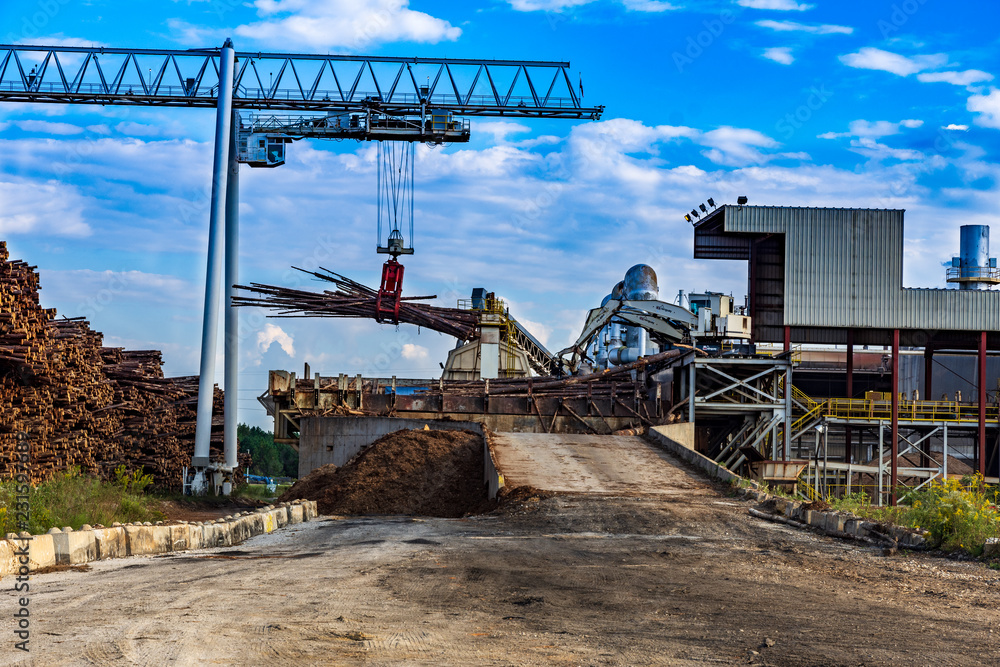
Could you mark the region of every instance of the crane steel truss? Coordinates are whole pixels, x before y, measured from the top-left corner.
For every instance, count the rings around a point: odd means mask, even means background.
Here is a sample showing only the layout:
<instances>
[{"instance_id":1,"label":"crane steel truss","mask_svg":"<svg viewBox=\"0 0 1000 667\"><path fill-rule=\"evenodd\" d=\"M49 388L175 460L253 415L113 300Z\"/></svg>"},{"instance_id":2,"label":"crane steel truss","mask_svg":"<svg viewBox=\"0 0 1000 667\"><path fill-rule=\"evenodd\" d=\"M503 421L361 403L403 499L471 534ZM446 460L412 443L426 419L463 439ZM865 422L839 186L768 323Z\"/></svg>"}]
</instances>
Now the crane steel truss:
<instances>
[{"instance_id":1,"label":"crane steel truss","mask_svg":"<svg viewBox=\"0 0 1000 667\"><path fill-rule=\"evenodd\" d=\"M408 140L413 141L464 141L469 137L465 121L452 122L449 115L555 119L600 119L604 106L583 107L569 77L569 62L418 58L236 52L230 39L219 49L172 50L0 44L0 102L119 105L123 106L216 108L216 116L205 306L203 323L198 408L192 486L207 486L210 473L216 486L228 493L225 481L236 463L238 321L232 303L238 281L238 198L240 161L256 166L278 166L284 155L267 156L271 146L265 139L263 156L249 156L248 138L261 130L279 142L304 137ZM220 468L210 468L209 453L219 300L225 263L225 464ZM265 118L243 124L237 116L237 110L282 111L348 117L346 122ZM353 126L350 115L363 115L365 122ZM445 114L446 122L435 124L434 113Z\"/></svg>"},{"instance_id":2,"label":"crane steel truss","mask_svg":"<svg viewBox=\"0 0 1000 667\"><path fill-rule=\"evenodd\" d=\"M424 107L434 107L467 116L500 116L599 120L604 106L584 107L571 82L568 62L421 58L236 52L232 97L234 109L264 109L313 112L378 110L391 115L419 115ZM165 50L1 44L0 49L0 101L211 108L217 105L221 49Z\"/></svg>"}]
</instances>

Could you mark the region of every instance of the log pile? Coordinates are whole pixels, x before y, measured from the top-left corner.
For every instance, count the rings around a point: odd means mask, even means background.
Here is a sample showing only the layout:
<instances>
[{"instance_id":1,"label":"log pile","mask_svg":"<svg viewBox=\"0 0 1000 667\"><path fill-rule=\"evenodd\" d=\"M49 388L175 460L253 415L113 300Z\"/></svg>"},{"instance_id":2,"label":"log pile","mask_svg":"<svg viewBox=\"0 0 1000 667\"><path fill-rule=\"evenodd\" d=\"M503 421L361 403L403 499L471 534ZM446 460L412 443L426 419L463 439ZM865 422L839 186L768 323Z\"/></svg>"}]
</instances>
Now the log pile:
<instances>
[{"instance_id":1,"label":"log pile","mask_svg":"<svg viewBox=\"0 0 1000 667\"><path fill-rule=\"evenodd\" d=\"M379 292L322 267L318 273L292 267L317 278L334 284L338 289L316 292L252 283L248 286L236 286L259 296L233 298L233 306L260 306L280 311L275 317L328 317L376 319L376 303ZM453 336L461 340L470 340L475 334L479 319L478 314L467 310L437 307L413 302L418 300L437 298L433 296L416 296L412 297L402 297L399 314L399 322L412 324Z\"/></svg>"},{"instance_id":2,"label":"log pile","mask_svg":"<svg viewBox=\"0 0 1000 667\"><path fill-rule=\"evenodd\" d=\"M31 449L30 477L34 484L73 467L108 478L119 465L153 474L159 488L179 488L182 466L189 464L193 449L198 377L164 378L160 351L133 351L102 347L103 336L83 318L56 318L55 309L43 309L39 302L39 278L35 268L22 261L10 261L5 242L0 242L0 480L14 475L18 432L27 432ZM216 388L213 427L213 455L221 456L222 429L222 392Z\"/></svg>"}]
</instances>

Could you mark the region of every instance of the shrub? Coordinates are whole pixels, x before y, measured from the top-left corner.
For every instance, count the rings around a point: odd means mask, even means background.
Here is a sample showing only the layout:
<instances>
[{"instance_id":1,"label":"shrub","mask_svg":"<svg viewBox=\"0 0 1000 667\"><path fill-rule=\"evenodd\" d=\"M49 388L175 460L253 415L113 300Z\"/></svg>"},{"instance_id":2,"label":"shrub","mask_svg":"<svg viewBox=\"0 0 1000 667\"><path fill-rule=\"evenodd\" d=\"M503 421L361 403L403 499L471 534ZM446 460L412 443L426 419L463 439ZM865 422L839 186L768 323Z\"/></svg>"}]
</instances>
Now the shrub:
<instances>
[{"instance_id":1,"label":"shrub","mask_svg":"<svg viewBox=\"0 0 1000 667\"><path fill-rule=\"evenodd\" d=\"M908 507L906 514L907 525L914 528L929 531L932 543L947 551L964 550L977 555L981 552L986 539L1000 535L1000 514L993 502L994 493L985 486L981 475L977 473L959 480L953 479L933 482L922 490L908 493L904 500Z\"/></svg>"}]
</instances>

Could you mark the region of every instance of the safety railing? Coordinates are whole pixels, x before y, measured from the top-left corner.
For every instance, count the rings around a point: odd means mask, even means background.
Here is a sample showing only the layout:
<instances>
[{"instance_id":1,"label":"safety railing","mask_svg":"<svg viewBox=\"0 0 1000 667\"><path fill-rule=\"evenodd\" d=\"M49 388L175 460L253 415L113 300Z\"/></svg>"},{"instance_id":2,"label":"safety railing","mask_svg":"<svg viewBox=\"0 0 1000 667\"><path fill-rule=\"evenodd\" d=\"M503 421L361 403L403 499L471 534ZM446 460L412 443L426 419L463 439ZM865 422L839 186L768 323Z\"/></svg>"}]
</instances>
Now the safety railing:
<instances>
[{"instance_id":1,"label":"safety railing","mask_svg":"<svg viewBox=\"0 0 1000 667\"><path fill-rule=\"evenodd\" d=\"M1000 282L1000 268L992 267L948 267L946 273L947 280L951 282L957 282L963 279L969 279L986 282Z\"/></svg>"},{"instance_id":2,"label":"safety railing","mask_svg":"<svg viewBox=\"0 0 1000 667\"><path fill-rule=\"evenodd\" d=\"M948 422L957 423L977 423L979 418L979 408L977 404L960 403L956 401L925 401L899 400L898 405L898 420L903 421ZM890 400L852 399L834 398L826 401L822 416L845 420L871 421L892 420L892 405ZM986 410L986 420L991 421L997 420L1000 409L995 405L987 405Z\"/></svg>"}]
</instances>

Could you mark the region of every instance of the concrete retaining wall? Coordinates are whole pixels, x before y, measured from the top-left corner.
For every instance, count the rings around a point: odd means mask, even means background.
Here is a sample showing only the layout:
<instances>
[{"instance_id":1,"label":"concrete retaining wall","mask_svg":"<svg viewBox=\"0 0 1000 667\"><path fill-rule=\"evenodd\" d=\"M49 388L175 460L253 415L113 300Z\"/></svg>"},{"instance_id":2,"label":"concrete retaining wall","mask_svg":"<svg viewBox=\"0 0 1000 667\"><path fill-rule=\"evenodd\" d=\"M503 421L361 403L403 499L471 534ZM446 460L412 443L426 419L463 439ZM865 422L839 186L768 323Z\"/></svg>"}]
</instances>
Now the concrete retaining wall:
<instances>
[{"instance_id":1,"label":"concrete retaining wall","mask_svg":"<svg viewBox=\"0 0 1000 667\"><path fill-rule=\"evenodd\" d=\"M693 425L682 424L664 425L649 428L648 437L661 446L679 458L692 464L706 473L709 477L726 481L737 481L741 479L739 476L693 449L694 436ZM676 427L688 427L679 429Z\"/></svg>"},{"instance_id":2,"label":"concrete retaining wall","mask_svg":"<svg viewBox=\"0 0 1000 667\"><path fill-rule=\"evenodd\" d=\"M771 495L755 488L740 488L739 493L768 507L773 508L773 514L798 523L803 524L835 537L856 537L899 548L922 549L927 547L927 534L899 526L888 526L874 523L846 512L809 510L805 508L809 503Z\"/></svg>"},{"instance_id":3,"label":"concrete retaining wall","mask_svg":"<svg viewBox=\"0 0 1000 667\"><path fill-rule=\"evenodd\" d=\"M504 478L500 473L494 456L492 439L489 431L485 431L483 439L484 447L484 479L488 489L488 497L491 501L496 498L500 488L504 487Z\"/></svg>"},{"instance_id":4,"label":"concrete retaining wall","mask_svg":"<svg viewBox=\"0 0 1000 667\"><path fill-rule=\"evenodd\" d=\"M421 429L426 425L435 430L469 430L482 434L482 426L476 422L433 419L408 419L381 417L350 416L346 417L304 417L300 420L299 455L298 475L300 479L317 468L332 463L338 467L343 465L363 449L385 435L404 429Z\"/></svg>"},{"instance_id":5,"label":"concrete retaining wall","mask_svg":"<svg viewBox=\"0 0 1000 667\"><path fill-rule=\"evenodd\" d=\"M304 522L317 517L318 511L315 501L297 500L291 503L284 503L206 523L146 524L115 525L109 528L92 528L85 526L79 530L53 528L48 534L31 536L26 533L0 540L0 576L18 573L22 560L27 560L28 569L32 572L57 565L73 565L104 559L138 555L147 555L203 548L231 546L256 535L268 533L286 525ZM19 555L27 545L27 557Z\"/></svg>"},{"instance_id":6,"label":"concrete retaining wall","mask_svg":"<svg viewBox=\"0 0 1000 667\"><path fill-rule=\"evenodd\" d=\"M804 524L836 537L857 537L887 543L894 542L897 547L919 549L927 546L924 534L900 526L882 527L845 512L805 510L806 503L771 495L759 490L756 483L746 480L712 460L693 450L694 434L693 425L687 429L678 429L689 424L674 424L649 428L649 438L679 458L692 464L706 473L709 477L745 485L738 490L740 494L764 504L772 504L779 515L800 524Z\"/></svg>"}]
</instances>

